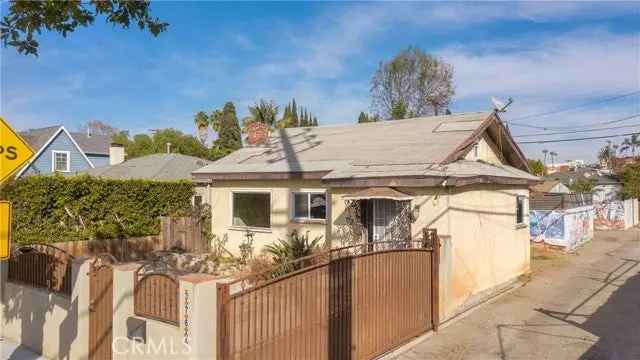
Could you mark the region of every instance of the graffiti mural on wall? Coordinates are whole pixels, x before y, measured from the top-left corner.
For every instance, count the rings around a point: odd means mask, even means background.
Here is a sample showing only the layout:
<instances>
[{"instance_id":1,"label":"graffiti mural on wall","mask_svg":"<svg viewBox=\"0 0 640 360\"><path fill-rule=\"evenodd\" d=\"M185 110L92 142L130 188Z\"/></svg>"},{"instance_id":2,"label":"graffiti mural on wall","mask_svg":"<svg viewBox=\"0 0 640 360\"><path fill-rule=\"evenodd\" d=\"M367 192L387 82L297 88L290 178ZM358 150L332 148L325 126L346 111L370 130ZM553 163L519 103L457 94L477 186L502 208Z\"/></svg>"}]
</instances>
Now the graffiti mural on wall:
<instances>
[{"instance_id":1,"label":"graffiti mural on wall","mask_svg":"<svg viewBox=\"0 0 640 360\"><path fill-rule=\"evenodd\" d=\"M534 210L530 212L530 232L531 240L535 242L541 242L552 239L564 239L564 214L560 211L542 211Z\"/></svg>"},{"instance_id":2,"label":"graffiti mural on wall","mask_svg":"<svg viewBox=\"0 0 640 360\"><path fill-rule=\"evenodd\" d=\"M625 228L624 211L624 206L623 201L613 201L609 202L594 204L596 213L594 221L595 226L597 229L606 230L618 229L622 230Z\"/></svg>"},{"instance_id":3,"label":"graffiti mural on wall","mask_svg":"<svg viewBox=\"0 0 640 360\"><path fill-rule=\"evenodd\" d=\"M565 215L566 219L566 225L568 234L566 246L567 248L572 249L586 241L591 240L593 237L595 211L590 205L589 207L581 208L577 211L570 211Z\"/></svg>"}]
</instances>

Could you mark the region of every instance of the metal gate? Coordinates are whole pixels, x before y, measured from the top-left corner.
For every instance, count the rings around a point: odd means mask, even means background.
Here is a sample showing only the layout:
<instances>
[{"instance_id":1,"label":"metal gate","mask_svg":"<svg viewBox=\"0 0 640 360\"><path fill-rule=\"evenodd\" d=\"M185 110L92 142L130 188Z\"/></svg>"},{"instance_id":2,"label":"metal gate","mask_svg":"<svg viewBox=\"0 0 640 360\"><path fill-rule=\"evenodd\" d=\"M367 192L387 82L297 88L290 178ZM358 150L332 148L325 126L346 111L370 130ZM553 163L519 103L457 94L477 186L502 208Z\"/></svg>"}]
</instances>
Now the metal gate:
<instances>
[{"instance_id":1,"label":"metal gate","mask_svg":"<svg viewBox=\"0 0 640 360\"><path fill-rule=\"evenodd\" d=\"M112 360L112 332L113 310L113 271L112 264L116 263L112 255L102 254L97 256L91 263L90 268L90 278L89 331L89 360Z\"/></svg>"},{"instance_id":2,"label":"metal gate","mask_svg":"<svg viewBox=\"0 0 640 360\"><path fill-rule=\"evenodd\" d=\"M252 275L218 286L218 358L225 359L369 359L380 355L427 331L438 328L438 252L439 244L435 231L432 235L425 233L425 241L379 242L341 248L286 264L270 271Z\"/></svg>"}]
</instances>

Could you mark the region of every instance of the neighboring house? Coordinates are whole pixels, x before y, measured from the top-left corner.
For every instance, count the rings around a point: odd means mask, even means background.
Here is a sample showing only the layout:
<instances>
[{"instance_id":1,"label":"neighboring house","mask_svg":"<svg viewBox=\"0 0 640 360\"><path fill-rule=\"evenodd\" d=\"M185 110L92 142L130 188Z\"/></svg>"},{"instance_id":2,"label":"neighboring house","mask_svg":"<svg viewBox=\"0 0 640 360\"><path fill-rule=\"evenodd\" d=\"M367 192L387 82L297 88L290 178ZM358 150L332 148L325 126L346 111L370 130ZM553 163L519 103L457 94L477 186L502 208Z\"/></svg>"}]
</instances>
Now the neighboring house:
<instances>
[{"instance_id":1,"label":"neighboring house","mask_svg":"<svg viewBox=\"0 0 640 360\"><path fill-rule=\"evenodd\" d=\"M36 153L30 162L17 173L17 177L32 175L42 175L56 172L67 174L102 166L110 165L110 137L103 135L98 135L87 133L73 133L68 131L61 125L37 129L32 129L19 133Z\"/></svg>"},{"instance_id":2,"label":"neighboring house","mask_svg":"<svg viewBox=\"0 0 640 360\"><path fill-rule=\"evenodd\" d=\"M526 159L498 117L492 113L467 113L460 114L350 125L278 130L262 145L243 148L193 173L194 180L210 185L213 233L228 238L227 247L238 253L238 245L250 237L256 250L278 239L285 239L292 230L309 231L310 237L323 236L328 247L376 241L399 241L422 238L422 228L436 228L442 240L441 284L442 316L449 317L485 295L529 271L530 259L528 204L529 186L540 180L529 172Z\"/></svg>"},{"instance_id":3,"label":"neighboring house","mask_svg":"<svg viewBox=\"0 0 640 360\"><path fill-rule=\"evenodd\" d=\"M571 190L565 185L558 180L547 180L543 182L535 185L531 187L531 192L546 193L571 193Z\"/></svg>"},{"instance_id":4,"label":"neighboring house","mask_svg":"<svg viewBox=\"0 0 640 360\"><path fill-rule=\"evenodd\" d=\"M545 180L554 180L559 181L568 187L580 180L594 181L595 185L593 191L593 202L596 203L615 200L619 200L621 197L622 185L617 176L596 169L582 168L575 171L560 173L556 173L546 176L545 175Z\"/></svg>"},{"instance_id":5,"label":"neighboring house","mask_svg":"<svg viewBox=\"0 0 640 360\"><path fill-rule=\"evenodd\" d=\"M169 181L186 180L191 181L191 174L193 171L203 167L211 163L211 161L191 156L174 153L157 153L128 160L118 164L81 171L79 174L86 174L97 177L125 180L126 179L141 179L159 181ZM201 186L196 186L195 190L194 203L208 203L208 193L206 185Z\"/></svg>"}]
</instances>

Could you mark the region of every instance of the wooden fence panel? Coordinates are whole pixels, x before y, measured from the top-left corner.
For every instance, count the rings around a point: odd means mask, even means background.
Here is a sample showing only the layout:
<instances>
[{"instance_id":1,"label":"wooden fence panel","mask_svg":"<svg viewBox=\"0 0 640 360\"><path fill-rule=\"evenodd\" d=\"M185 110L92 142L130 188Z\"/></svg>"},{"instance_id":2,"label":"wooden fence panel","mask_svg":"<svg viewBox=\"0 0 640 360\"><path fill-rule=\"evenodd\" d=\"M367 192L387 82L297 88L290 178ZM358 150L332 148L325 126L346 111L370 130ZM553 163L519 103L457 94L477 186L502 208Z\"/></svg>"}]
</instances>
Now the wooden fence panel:
<instances>
[{"instance_id":1,"label":"wooden fence panel","mask_svg":"<svg viewBox=\"0 0 640 360\"><path fill-rule=\"evenodd\" d=\"M168 274L160 273L148 273L136 279L134 294L134 313L139 316L169 323L175 325L179 325L179 284L176 278Z\"/></svg>"}]
</instances>

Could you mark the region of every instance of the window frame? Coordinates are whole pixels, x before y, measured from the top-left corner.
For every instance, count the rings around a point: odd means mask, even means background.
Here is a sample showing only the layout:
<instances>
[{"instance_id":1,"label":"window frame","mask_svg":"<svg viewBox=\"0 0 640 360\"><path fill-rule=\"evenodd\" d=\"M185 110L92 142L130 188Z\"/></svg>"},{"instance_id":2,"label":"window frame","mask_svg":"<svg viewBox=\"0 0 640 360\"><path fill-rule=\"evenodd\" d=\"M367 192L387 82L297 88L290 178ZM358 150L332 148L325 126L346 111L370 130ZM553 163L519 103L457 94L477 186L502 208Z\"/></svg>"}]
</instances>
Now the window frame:
<instances>
[{"instance_id":1,"label":"window frame","mask_svg":"<svg viewBox=\"0 0 640 360\"><path fill-rule=\"evenodd\" d=\"M526 214L525 216L526 210L526 196L522 195L517 195L516 198L516 214L515 218L516 226L519 226L526 225ZM521 218L522 218L520 222L518 220L518 211L519 203L521 200L522 207L521 214Z\"/></svg>"},{"instance_id":2,"label":"window frame","mask_svg":"<svg viewBox=\"0 0 640 360\"><path fill-rule=\"evenodd\" d=\"M272 191L266 190L240 189L242 190L231 190L229 194L230 199L229 201L231 205L229 211L230 211L229 222L230 222L229 227L231 229L241 230L243 231L250 230L254 230L260 232L267 232L271 231L272 227L272 221L271 217L272 213ZM235 194L265 194L269 196L269 227L246 226L234 224L234 208L235 204L234 197Z\"/></svg>"},{"instance_id":3,"label":"window frame","mask_svg":"<svg viewBox=\"0 0 640 360\"><path fill-rule=\"evenodd\" d=\"M71 172L70 159L70 151L52 150L52 171L53 173L58 172L67 173ZM66 155L66 170L57 170L56 167L56 155L58 154L62 154Z\"/></svg>"},{"instance_id":4,"label":"window frame","mask_svg":"<svg viewBox=\"0 0 640 360\"><path fill-rule=\"evenodd\" d=\"M290 217L293 222L311 223L315 222L320 223L325 223L329 214L328 210L329 204L327 200L327 192L324 190L300 190L298 191L292 191L290 199ZM311 218L311 195L324 195L325 199L325 218ZM295 195L307 195L307 217L297 217L295 209Z\"/></svg>"}]
</instances>

